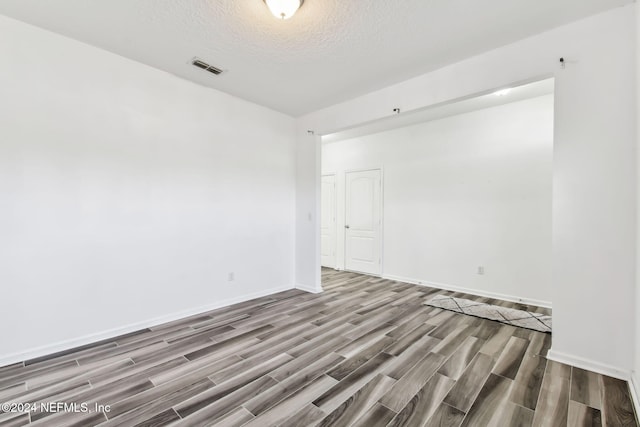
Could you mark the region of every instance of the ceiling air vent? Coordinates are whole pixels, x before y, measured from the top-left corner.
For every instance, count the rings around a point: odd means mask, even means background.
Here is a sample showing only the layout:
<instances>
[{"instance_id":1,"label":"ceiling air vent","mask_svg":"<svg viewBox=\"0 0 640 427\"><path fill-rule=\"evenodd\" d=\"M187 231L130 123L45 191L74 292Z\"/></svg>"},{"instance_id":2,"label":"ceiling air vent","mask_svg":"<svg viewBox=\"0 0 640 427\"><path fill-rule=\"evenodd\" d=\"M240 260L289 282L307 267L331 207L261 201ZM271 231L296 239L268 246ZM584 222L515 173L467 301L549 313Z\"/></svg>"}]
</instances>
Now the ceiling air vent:
<instances>
[{"instance_id":1,"label":"ceiling air vent","mask_svg":"<svg viewBox=\"0 0 640 427\"><path fill-rule=\"evenodd\" d=\"M221 74L224 71L203 61L195 57L192 61L192 65L202 69L211 73L217 75Z\"/></svg>"}]
</instances>

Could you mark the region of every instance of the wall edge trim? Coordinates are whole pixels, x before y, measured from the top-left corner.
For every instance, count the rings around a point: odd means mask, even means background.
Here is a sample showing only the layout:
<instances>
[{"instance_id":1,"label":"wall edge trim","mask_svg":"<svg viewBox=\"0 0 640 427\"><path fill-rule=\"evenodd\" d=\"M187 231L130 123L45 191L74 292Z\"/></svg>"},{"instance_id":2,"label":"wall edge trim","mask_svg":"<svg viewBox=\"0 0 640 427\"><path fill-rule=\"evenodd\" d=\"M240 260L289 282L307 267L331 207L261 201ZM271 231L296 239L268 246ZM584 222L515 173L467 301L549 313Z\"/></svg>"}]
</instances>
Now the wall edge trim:
<instances>
[{"instance_id":1,"label":"wall edge trim","mask_svg":"<svg viewBox=\"0 0 640 427\"><path fill-rule=\"evenodd\" d=\"M317 287L303 284L296 284L295 289L301 290L307 292L314 294L318 294L323 292L323 289L318 289Z\"/></svg>"},{"instance_id":2,"label":"wall edge trim","mask_svg":"<svg viewBox=\"0 0 640 427\"><path fill-rule=\"evenodd\" d=\"M433 287L449 291L458 292L462 292L476 296L492 298L507 301L547 308L552 308L552 302L540 300L492 292L446 284L411 278L386 274L381 277L386 279L408 283L422 286Z\"/></svg>"},{"instance_id":3,"label":"wall edge trim","mask_svg":"<svg viewBox=\"0 0 640 427\"><path fill-rule=\"evenodd\" d=\"M617 367L607 364L569 354L560 352L550 349L547 354L546 359L583 369L622 380L630 382L632 377L630 370L621 369Z\"/></svg>"},{"instance_id":4,"label":"wall edge trim","mask_svg":"<svg viewBox=\"0 0 640 427\"><path fill-rule=\"evenodd\" d=\"M120 327L85 335L75 338L24 350L6 355L0 355L0 367L2 367L36 358L45 357L60 352L72 350L78 347L89 345L105 340L112 339L122 335L138 331L143 329L157 326L235 304L270 295L275 293L293 289L292 285L275 287L215 302L195 308L184 310L142 321L133 323Z\"/></svg>"}]
</instances>

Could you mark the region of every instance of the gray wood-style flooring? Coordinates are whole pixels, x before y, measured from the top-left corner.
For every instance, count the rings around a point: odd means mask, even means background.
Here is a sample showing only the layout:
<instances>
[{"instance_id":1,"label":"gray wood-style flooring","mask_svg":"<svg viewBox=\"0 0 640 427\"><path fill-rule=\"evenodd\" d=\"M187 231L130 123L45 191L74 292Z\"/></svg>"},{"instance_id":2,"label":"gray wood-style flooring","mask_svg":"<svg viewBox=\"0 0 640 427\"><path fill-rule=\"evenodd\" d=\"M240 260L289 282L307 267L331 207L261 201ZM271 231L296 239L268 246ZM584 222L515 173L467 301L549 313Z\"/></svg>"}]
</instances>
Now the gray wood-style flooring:
<instances>
[{"instance_id":1,"label":"gray wood-style flooring","mask_svg":"<svg viewBox=\"0 0 640 427\"><path fill-rule=\"evenodd\" d=\"M324 269L323 274L324 293L318 295L292 290L239 304L56 355L0 368L0 402L40 402L87 403L90 411L95 403L112 406L108 412L69 413L63 412L0 413L0 426L164 426L413 426L637 426L626 382L544 359L552 336L423 305L434 294L448 294L531 310L538 309L355 274Z\"/></svg>"}]
</instances>

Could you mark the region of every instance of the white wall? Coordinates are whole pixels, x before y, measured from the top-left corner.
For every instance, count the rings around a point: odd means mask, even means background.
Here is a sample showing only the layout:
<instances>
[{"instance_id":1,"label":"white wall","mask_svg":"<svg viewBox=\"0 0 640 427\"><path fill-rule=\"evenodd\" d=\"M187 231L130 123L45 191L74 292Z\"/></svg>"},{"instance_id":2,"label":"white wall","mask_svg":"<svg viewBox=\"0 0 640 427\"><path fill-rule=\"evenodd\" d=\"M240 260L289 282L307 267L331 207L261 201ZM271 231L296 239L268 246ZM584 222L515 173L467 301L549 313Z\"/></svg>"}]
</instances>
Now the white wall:
<instances>
[{"instance_id":1,"label":"white wall","mask_svg":"<svg viewBox=\"0 0 640 427\"><path fill-rule=\"evenodd\" d=\"M640 209L640 168L637 169L637 185L636 189L637 193L637 225L636 234L637 238L636 249L636 268L635 309L635 350L632 380L632 395L636 409L636 413L640 413L640 401L637 396L640 396L640 308ZM637 140L636 151L638 165L640 165L640 72L640 8L636 7L636 115L636 136Z\"/></svg>"},{"instance_id":2,"label":"white wall","mask_svg":"<svg viewBox=\"0 0 640 427\"><path fill-rule=\"evenodd\" d=\"M296 266L295 275L297 288L316 293L323 291L320 284L320 248L319 244L320 234L320 205L319 201L320 193L306 190L320 185L320 138L312 133L311 129L298 132L301 143L297 145L296 194ZM305 159L312 159L312 163L307 163Z\"/></svg>"},{"instance_id":3,"label":"white wall","mask_svg":"<svg viewBox=\"0 0 640 427\"><path fill-rule=\"evenodd\" d=\"M394 107L409 111L544 76L554 76L556 84L553 197L553 237L552 298L554 310L554 331L551 358L628 379L633 365L634 341L636 210L636 136L635 5L628 5L546 32L306 116L298 121L298 136L305 129L313 129L322 135L391 115ZM308 231L297 239L313 241L297 248L297 260L314 255L309 249L320 245L317 237ZM307 156L298 156L298 170L309 168L317 161L310 149ZM299 199L298 210L316 210L317 199ZM319 184L309 181L307 185L298 185L297 193L319 192ZM567 67L563 70L559 64L559 57L567 58ZM298 137L298 146L308 143Z\"/></svg>"},{"instance_id":4,"label":"white wall","mask_svg":"<svg viewBox=\"0 0 640 427\"><path fill-rule=\"evenodd\" d=\"M384 173L384 243L383 276L438 285L449 288L463 288L475 293L551 305L551 222L553 130L553 95L540 97L344 141L322 145L322 174L337 173L338 189L337 259L339 268L344 269L344 231L345 171L381 167ZM485 268L485 275L477 275L478 265Z\"/></svg>"},{"instance_id":5,"label":"white wall","mask_svg":"<svg viewBox=\"0 0 640 427\"><path fill-rule=\"evenodd\" d=\"M47 353L187 313L294 286L295 206L295 122L292 118L97 49L0 16L0 154L0 364ZM235 272L235 281L227 282L229 272Z\"/></svg>"}]
</instances>

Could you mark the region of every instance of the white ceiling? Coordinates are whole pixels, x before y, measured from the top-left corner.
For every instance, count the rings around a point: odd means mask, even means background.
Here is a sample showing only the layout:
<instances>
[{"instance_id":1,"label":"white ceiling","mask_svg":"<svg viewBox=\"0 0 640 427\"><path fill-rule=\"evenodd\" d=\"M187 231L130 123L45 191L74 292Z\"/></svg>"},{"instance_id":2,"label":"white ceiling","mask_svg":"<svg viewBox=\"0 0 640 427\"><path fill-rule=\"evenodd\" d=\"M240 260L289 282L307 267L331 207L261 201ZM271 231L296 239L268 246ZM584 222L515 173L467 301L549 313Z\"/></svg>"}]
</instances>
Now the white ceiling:
<instances>
[{"instance_id":1,"label":"white ceiling","mask_svg":"<svg viewBox=\"0 0 640 427\"><path fill-rule=\"evenodd\" d=\"M322 142L326 144L350 139L413 125L501 105L552 94L554 93L555 80L551 78L510 88L508 93L498 96L496 92L483 94L428 107L423 109L400 114L388 117L352 128L322 136Z\"/></svg>"},{"instance_id":2,"label":"white ceiling","mask_svg":"<svg viewBox=\"0 0 640 427\"><path fill-rule=\"evenodd\" d=\"M409 78L439 67L601 11L633 2L633 0L307 0L292 20L275 20L262 0L1 0L0 13L91 44L193 81L296 116L317 110ZM193 67L189 62L195 55L227 72L218 77Z\"/></svg>"}]
</instances>

